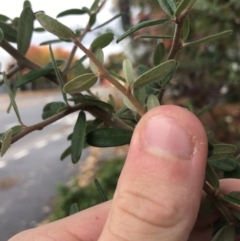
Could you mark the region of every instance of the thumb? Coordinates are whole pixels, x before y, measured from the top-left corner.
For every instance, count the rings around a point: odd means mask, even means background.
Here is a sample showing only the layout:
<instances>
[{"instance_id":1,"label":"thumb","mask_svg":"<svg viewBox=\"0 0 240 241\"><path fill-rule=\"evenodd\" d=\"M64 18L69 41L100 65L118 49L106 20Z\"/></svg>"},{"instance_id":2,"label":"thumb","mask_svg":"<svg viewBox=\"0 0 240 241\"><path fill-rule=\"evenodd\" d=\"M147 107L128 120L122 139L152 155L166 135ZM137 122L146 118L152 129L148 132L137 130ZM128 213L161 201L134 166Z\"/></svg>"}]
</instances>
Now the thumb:
<instances>
[{"instance_id":1,"label":"thumb","mask_svg":"<svg viewBox=\"0 0 240 241\"><path fill-rule=\"evenodd\" d=\"M131 142L127 159L118 183L109 215L99 241L147 241L157 241L161 240L172 241L187 240L195 222L199 208L204 177L207 152L207 140L204 129L198 119L191 113L187 110L180 107L167 105L159 107L153 109L144 116L135 129Z\"/></svg>"}]
</instances>

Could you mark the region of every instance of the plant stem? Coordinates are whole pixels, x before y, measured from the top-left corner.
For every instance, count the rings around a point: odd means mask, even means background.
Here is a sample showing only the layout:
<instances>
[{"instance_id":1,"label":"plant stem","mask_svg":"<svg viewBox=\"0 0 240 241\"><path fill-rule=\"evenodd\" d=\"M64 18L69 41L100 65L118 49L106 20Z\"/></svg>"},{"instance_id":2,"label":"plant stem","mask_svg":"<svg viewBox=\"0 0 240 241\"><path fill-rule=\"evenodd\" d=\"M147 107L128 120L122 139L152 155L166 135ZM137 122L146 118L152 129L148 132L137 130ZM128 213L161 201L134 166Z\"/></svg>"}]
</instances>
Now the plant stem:
<instances>
[{"instance_id":1,"label":"plant stem","mask_svg":"<svg viewBox=\"0 0 240 241\"><path fill-rule=\"evenodd\" d=\"M123 94L130 100L136 109L138 113L142 116L145 114L145 110L143 108L133 95L132 96L131 92L127 91L123 85L121 84L107 72L100 62L96 59L92 52L83 46L81 42L79 42L77 38L73 37L71 39L73 43L79 47L98 68L99 73L98 74L100 78L106 79L112 84Z\"/></svg>"},{"instance_id":2,"label":"plant stem","mask_svg":"<svg viewBox=\"0 0 240 241\"><path fill-rule=\"evenodd\" d=\"M34 131L41 130L47 126L68 115L74 112L81 110L86 110L88 111L95 116L96 116L101 119L107 124L114 127L118 128L122 128L130 130L134 129L122 121L118 119L119 120L112 120L112 114L108 112L106 112L99 108L84 104L78 104L63 111L58 113L55 115L43 121L31 126L25 127L16 135L12 138L12 142L10 143L13 143L17 141L28 134Z\"/></svg>"}]
</instances>

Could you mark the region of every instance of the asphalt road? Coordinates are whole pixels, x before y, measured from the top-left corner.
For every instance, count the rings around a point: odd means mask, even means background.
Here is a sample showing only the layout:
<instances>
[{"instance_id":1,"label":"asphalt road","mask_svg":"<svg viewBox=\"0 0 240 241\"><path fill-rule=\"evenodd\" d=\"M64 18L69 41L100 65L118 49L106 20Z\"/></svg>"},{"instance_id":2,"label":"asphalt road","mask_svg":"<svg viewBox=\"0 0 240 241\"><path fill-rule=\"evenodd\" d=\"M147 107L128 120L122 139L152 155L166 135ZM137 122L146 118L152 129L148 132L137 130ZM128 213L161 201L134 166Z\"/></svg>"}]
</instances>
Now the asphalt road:
<instances>
[{"instance_id":1,"label":"asphalt road","mask_svg":"<svg viewBox=\"0 0 240 241\"><path fill-rule=\"evenodd\" d=\"M78 171L78 165L73 165L69 158L62 162L59 159L61 152L67 148L69 144L66 138L72 129L78 114L73 114L45 128L44 130L32 133L15 143L11 147L4 157L0 158L0 241L5 241L15 234L23 230L33 227L47 217L51 211L51 202L56 195L56 184L65 183ZM40 121L43 107L47 102L62 100L61 94L54 92L40 92L38 93L29 93L17 96L17 101L22 119L25 125L31 125ZM9 98L5 95L0 95L0 132L4 132L11 127L17 124L17 119L13 111L8 115L5 111L9 103ZM87 155L87 151L84 151L83 158Z\"/></svg>"}]
</instances>

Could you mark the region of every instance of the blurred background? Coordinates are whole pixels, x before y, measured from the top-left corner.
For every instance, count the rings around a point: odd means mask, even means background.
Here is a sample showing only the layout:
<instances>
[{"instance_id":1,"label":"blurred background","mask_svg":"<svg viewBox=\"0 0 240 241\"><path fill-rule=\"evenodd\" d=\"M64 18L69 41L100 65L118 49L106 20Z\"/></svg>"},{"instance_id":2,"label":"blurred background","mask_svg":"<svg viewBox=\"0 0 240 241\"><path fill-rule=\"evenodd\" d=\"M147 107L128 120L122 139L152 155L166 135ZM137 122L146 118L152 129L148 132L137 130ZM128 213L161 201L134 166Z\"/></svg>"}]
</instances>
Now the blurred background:
<instances>
[{"instance_id":1,"label":"blurred background","mask_svg":"<svg viewBox=\"0 0 240 241\"><path fill-rule=\"evenodd\" d=\"M17 232L33 227L44 221L58 219L68 215L71 204L75 202L79 203L81 209L91 206L99 202L98 194L92 182L94 176L98 177L110 198L116 185L116 181L122 166L127 147L103 150L95 148L89 148L85 150L79 164L73 165L69 158L60 163L59 156L68 146L67 138L71 131L76 120L77 114L72 114L41 131L32 133L14 144L6 155L0 159L0 241L5 241ZM190 32L187 42L227 30L234 30L229 38L222 39L205 44L190 46L182 50L177 56L180 63L177 73L167 89L163 102L177 104L188 108L199 116L205 127L211 141L236 144L240 154L240 14L240 2L236 0L198 0L189 16L190 26ZM132 26L143 21L153 19L166 18L165 14L160 7L157 0L107 0L93 27L102 24L120 12L125 14L108 25L88 33L83 40L83 44L88 47L96 36L107 31L113 31L115 39ZM173 35L173 24L142 29L118 44L114 41L103 51L107 57L105 65L107 69L122 75L122 62L125 57L130 58L136 70L139 65L153 66L152 53L157 43L157 39L139 38L140 35ZM40 78L18 90L16 99L24 124L31 125L41 121L42 110L45 104L62 99L61 93L56 85L44 78ZM35 31L32 37L32 41L26 57L44 67L51 60L47 45L40 46L43 42L57 39L53 34ZM32 7L34 12L42 10L47 14L55 18L59 13L67 9L78 9L91 6L93 1L78 1L74 0L62 1L51 0L48 5L36 0L31 0ZM0 133L5 131L17 124L17 119L13 111L6 113L9 105L9 99L3 84L0 88ZM0 14L0 20L13 26L22 11L24 1L14 0L9 0L1 6ZM81 31L88 21L87 15L72 15L58 19L74 31ZM66 60L73 47L72 43L62 42L52 45L56 59ZM15 64L14 59L5 52L3 48L0 48L0 55L1 71L9 72ZM114 89L106 82L101 82L94 90L104 98ZM163 39L167 52L171 45L171 39ZM73 61L80 59L83 55L81 51L77 51ZM78 73L73 71L67 77L72 78ZM18 76L13 76L10 80L13 84ZM40 28L39 24L35 21L35 29ZM84 66L88 69L88 62L84 61ZM122 103L118 97L119 107ZM109 159L114 162L103 162ZM4 20L3 14L9 18ZM92 119L89 114L87 118Z\"/></svg>"}]
</instances>

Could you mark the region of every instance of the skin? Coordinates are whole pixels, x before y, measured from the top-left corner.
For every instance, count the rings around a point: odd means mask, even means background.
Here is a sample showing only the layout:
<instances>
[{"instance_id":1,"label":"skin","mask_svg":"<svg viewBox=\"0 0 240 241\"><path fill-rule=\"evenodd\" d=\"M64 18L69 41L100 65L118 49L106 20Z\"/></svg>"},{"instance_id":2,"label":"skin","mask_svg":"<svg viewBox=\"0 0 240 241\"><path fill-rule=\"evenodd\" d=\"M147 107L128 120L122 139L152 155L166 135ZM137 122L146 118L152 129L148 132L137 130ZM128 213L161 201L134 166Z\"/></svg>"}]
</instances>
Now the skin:
<instances>
[{"instance_id":1,"label":"skin","mask_svg":"<svg viewBox=\"0 0 240 241\"><path fill-rule=\"evenodd\" d=\"M153 241L157 240L176 241L194 241L211 240L211 224L219 219L220 215L216 212L205 219L197 217L201 199L204 195L202 189L204 179L207 151L207 140L203 126L195 116L185 109L179 107L166 105L152 109L139 121L132 138L129 151L113 200L101 204L85 210L69 217L31 230L25 231L13 237L10 241L82 241L109 240L121 241L136 240L141 241L146 240ZM233 179L226 179L221 181L221 192L226 193L240 189L240 181Z\"/></svg>"}]
</instances>

